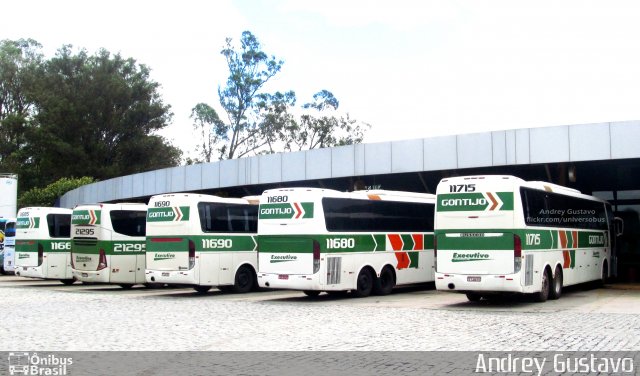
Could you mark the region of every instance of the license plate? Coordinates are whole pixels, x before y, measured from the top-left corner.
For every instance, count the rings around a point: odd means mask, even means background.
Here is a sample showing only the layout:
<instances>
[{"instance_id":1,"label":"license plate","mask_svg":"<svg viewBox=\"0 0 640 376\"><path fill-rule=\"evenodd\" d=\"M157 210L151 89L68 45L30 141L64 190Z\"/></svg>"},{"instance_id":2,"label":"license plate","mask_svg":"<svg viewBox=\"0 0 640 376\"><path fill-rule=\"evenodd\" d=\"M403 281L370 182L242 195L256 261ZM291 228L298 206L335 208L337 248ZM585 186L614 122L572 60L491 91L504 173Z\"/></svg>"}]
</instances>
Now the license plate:
<instances>
[{"instance_id":1,"label":"license plate","mask_svg":"<svg viewBox=\"0 0 640 376\"><path fill-rule=\"evenodd\" d=\"M468 276L467 278L467 282L481 282L481 277L479 276Z\"/></svg>"},{"instance_id":2,"label":"license plate","mask_svg":"<svg viewBox=\"0 0 640 376\"><path fill-rule=\"evenodd\" d=\"M162 272L161 276L162 275L164 277L169 277L170 273L168 272Z\"/></svg>"},{"instance_id":3,"label":"license plate","mask_svg":"<svg viewBox=\"0 0 640 376\"><path fill-rule=\"evenodd\" d=\"M277 277L281 280L287 280L289 279L289 275L283 275L281 274Z\"/></svg>"},{"instance_id":4,"label":"license plate","mask_svg":"<svg viewBox=\"0 0 640 376\"><path fill-rule=\"evenodd\" d=\"M88 273L81 273L81 276L84 277L88 277Z\"/></svg>"}]
</instances>

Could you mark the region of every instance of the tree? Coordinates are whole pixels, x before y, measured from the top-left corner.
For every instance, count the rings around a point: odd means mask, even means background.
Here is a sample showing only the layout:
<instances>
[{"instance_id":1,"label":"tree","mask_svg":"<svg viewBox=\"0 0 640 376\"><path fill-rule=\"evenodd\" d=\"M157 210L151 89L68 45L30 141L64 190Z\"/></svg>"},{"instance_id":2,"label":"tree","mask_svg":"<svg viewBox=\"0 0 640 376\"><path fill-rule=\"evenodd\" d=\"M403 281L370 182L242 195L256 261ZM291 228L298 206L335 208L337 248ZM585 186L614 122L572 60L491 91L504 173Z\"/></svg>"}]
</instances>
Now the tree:
<instances>
[{"instance_id":1,"label":"tree","mask_svg":"<svg viewBox=\"0 0 640 376\"><path fill-rule=\"evenodd\" d=\"M62 178L48 185L44 188L33 188L21 194L18 200L18 207L21 208L33 206L54 206L57 198L69 191L77 188L81 186L95 182L94 178L86 177L80 178Z\"/></svg>"},{"instance_id":2,"label":"tree","mask_svg":"<svg viewBox=\"0 0 640 376\"><path fill-rule=\"evenodd\" d=\"M349 144L362 142L365 130L369 125L355 121L347 115L341 116L337 113L338 101L330 91L323 90L314 95L314 101L303 106L302 113L295 108L296 96L294 91L269 93L264 91L266 83L279 73L283 65L283 61L264 52L257 38L250 31L244 31L241 36L239 49L234 47L231 38L227 38L221 53L226 59L229 75L225 86L217 88L220 104L226 115L226 121L221 120L215 109L201 102L192 111L194 126L201 134L202 142L198 149L205 160L209 161L215 148L219 151L219 159L229 159L242 157L250 154L271 153L282 150L298 150Z\"/></svg>"},{"instance_id":3,"label":"tree","mask_svg":"<svg viewBox=\"0 0 640 376\"><path fill-rule=\"evenodd\" d=\"M226 138L226 130L225 125L220 119L215 109L204 103L198 103L192 110L190 118L194 121L193 128L199 133L202 140L201 145L196 146L196 149L202 157L204 162L211 162L215 147L218 143L220 139Z\"/></svg>"},{"instance_id":4,"label":"tree","mask_svg":"<svg viewBox=\"0 0 640 376\"><path fill-rule=\"evenodd\" d=\"M21 39L16 41L6 40L0 41L0 170L5 171L17 172L28 157L22 152L26 144L26 133L33 104L28 100L27 95L33 86L35 69L41 63L43 58L40 52L41 45L36 41L29 39Z\"/></svg>"},{"instance_id":5,"label":"tree","mask_svg":"<svg viewBox=\"0 0 640 376\"><path fill-rule=\"evenodd\" d=\"M292 150L296 148L298 150L320 148L354 144L362 142L365 130L371 128L369 124L358 122L350 118L348 114L340 117L337 113L339 102L332 93L326 90L322 90L313 96L314 101L302 106L307 111L301 115L299 121L291 122L286 128L285 138L286 142L285 150Z\"/></svg>"},{"instance_id":6,"label":"tree","mask_svg":"<svg viewBox=\"0 0 640 376\"><path fill-rule=\"evenodd\" d=\"M102 180L117 176L178 165L181 152L161 137L152 133L167 126L172 117L169 106L164 104L158 92L159 84L149 78L150 71L147 67L130 58L126 59L117 54L113 55L104 49L91 56L84 50L74 53L71 46L63 46L54 57L38 67L36 84L28 97L34 108L33 125L28 135L29 143L27 147L30 158L23 168L23 173L38 177L36 184L41 186L66 176L89 176Z\"/></svg>"},{"instance_id":7,"label":"tree","mask_svg":"<svg viewBox=\"0 0 640 376\"><path fill-rule=\"evenodd\" d=\"M230 73L225 87L217 89L221 105L227 114L229 123L225 127L228 141L220 150L222 159L231 159L235 157L241 157L264 146L266 142L260 137L262 132L255 114L257 107L256 98L265 84L281 70L283 60L276 60L275 56L268 57L266 53L261 50L261 45L255 36L249 30L242 33L240 51L233 49L231 37L226 39L226 44L220 53L225 57Z\"/></svg>"}]
</instances>

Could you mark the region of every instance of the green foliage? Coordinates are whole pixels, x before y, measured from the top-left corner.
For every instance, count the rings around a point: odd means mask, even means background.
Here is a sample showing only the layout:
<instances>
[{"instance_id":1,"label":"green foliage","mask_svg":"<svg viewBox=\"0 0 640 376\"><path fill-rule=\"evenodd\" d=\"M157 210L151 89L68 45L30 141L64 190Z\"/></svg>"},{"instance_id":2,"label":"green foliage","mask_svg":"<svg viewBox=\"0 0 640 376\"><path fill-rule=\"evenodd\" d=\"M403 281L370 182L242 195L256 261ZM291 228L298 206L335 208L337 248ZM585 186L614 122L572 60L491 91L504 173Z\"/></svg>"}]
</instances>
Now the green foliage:
<instances>
[{"instance_id":1,"label":"green foliage","mask_svg":"<svg viewBox=\"0 0 640 376\"><path fill-rule=\"evenodd\" d=\"M21 194L18 200L18 207L20 208L32 206L54 206L57 198L69 191L96 181L90 177L83 177L81 178L62 178L48 185L44 188L33 188Z\"/></svg>"},{"instance_id":2,"label":"green foliage","mask_svg":"<svg viewBox=\"0 0 640 376\"><path fill-rule=\"evenodd\" d=\"M21 189L41 187L66 176L89 176L102 180L118 176L173 166L180 162L181 151L155 133L168 125L172 117L169 106L164 104L159 93L159 84L150 80L150 69L132 59L113 54L103 49L92 55L83 50L74 51L71 46L63 46L52 59L44 59L40 52L41 46L33 40L3 41L0 46L0 171L20 174Z\"/></svg>"},{"instance_id":3,"label":"green foliage","mask_svg":"<svg viewBox=\"0 0 640 376\"><path fill-rule=\"evenodd\" d=\"M315 94L313 102L305 104L300 110L295 108L296 96L294 91L269 93L263 91L266 83L280 71L284 62L264 52L257 38L250 31L244 31L241 36L239 49L234 47L231 38L227 38L221 53L225 58L230 73L225 86L218 89L220 104L226 114L227 122L222 121L214 109L202 102L193 109L194 128L199 131L202 141L197 149L204 160L209 161L216 147L221 160L241 157L250 154L271 153L282 150L299 150L350 144L362 142L365 130L371 126L356 121L338 113L338 101L330 91L323 90Z\"/></svg>"}]
</instances>

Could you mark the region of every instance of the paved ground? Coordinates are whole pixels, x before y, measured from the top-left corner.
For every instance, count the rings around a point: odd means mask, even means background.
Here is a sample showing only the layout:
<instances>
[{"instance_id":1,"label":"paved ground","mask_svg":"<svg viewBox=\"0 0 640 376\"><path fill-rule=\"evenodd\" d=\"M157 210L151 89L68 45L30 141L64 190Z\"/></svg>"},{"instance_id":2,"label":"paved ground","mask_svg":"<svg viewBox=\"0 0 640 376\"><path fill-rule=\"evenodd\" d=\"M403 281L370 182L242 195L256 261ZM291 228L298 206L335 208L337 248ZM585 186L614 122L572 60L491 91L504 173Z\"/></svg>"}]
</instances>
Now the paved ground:
<instances>
[{"instance_id":1,"label":"paved ground","mask_svg":"<svg viewBox=\"0 0 640 376\"><path fill-rule=\"evenodd\" d=\"M268 291L240 295L224 294L214 289L206 295L198 295L190 289L147 289L142 287L129 290L103 285L82 285L64 286L56 281L41 281L9 276L0 276L0 296L4 321L0 351L127 350L258 350L269 351L292 350L398 350L541 351L545 350L586 351L613 350L640 351L640 288L608 285L605 289L574 289L566 291L561 300L535 304L524 299L471 303L462 295L437 292L430 286L401 290L389 296L359 299L330 297L324 294L312 299L294 291Z\"/></svg>"}]
</instances>

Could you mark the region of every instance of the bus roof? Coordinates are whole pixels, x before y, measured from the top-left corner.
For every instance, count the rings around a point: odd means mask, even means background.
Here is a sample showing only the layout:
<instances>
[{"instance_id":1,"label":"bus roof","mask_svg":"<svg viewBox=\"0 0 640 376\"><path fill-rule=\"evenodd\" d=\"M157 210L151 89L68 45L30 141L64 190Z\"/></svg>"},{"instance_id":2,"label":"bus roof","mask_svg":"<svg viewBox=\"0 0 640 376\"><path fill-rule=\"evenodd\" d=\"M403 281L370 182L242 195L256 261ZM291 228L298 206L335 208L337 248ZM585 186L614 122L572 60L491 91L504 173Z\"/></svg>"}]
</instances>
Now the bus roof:
<instances>
[{"instance_id":1,"label":"bus roof","mask_svg":"<svg viewBox=\"0 0 640 376\"><path fill-rule=\"evenodd\" d=\"M203 200L217 202L236 203L238 204L243 203L258 204L259 196L247 196L240 198L230 198L213 195L202 194L196 193L169 193L165 194L155 195L150 198L149 202L159 200L175 198L179 198L191 200Z\"/></svg>"},{"instance_id":2,"label":"bus roof","mask_svg":"<svg viewBox=\"0 0 640 376\"><path fill-rule=\"evenodd\" d=\"M275 192L316 192L326 196L350 198L382 200L387 199L401 198L427 200L435 200L435 195L433 194L413 192L388 190L363 190L347 192L343 192L335 190L322 188L294 187L290 188L282 188L266 190L262 194L271 194Z\"/></svg>"}]
</instances>

